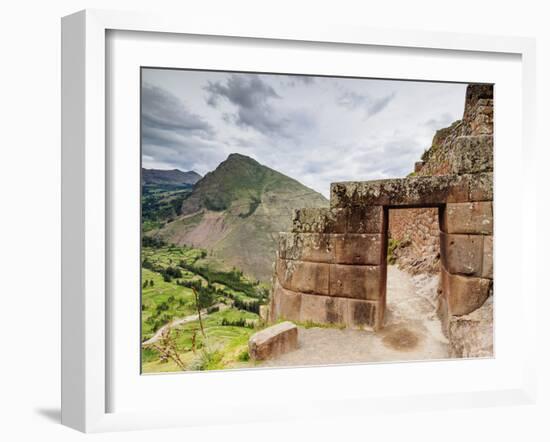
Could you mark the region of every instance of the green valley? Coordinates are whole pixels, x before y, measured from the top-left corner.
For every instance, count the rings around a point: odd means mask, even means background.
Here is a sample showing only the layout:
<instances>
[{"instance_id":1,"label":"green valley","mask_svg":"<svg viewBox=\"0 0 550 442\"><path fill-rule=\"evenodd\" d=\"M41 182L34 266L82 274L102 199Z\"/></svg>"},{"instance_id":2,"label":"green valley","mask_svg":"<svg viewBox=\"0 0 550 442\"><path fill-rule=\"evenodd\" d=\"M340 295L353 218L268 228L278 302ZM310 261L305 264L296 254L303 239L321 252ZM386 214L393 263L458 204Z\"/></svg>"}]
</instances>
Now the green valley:
<instances>
[{"instance_id":1,"label":"green valley","mask_svg":"<svg viewBox=\"0 0 550 442\"><path fill-rule=\"evenodd\" d=\"M267 302L269 293L267 286L256 280L251 280L236 269L227 272L214 269L209 266L205 250L169 245L159 242L152 244L145 236L142 251L142 371L146 373L185 370L204 370L248 366L247 342L250 335L262 326L259 314L260 306Z\"/></svg>"}]
</instances>

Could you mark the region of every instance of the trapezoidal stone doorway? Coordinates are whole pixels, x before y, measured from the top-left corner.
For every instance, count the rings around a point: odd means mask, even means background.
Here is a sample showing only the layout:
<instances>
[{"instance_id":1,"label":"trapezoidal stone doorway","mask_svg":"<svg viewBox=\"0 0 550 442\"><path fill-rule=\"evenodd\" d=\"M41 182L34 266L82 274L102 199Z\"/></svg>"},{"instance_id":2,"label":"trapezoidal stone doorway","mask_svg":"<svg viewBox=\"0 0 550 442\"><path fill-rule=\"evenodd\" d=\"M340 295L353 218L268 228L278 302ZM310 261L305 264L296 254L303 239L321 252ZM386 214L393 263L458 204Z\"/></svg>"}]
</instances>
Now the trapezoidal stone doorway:
<instances>
[{"instance_id":1,"label":"trapezoidal stone doorway","mask_svg":"<svg viewBox=\"0 0 550 442\"><path fill-rule=\"evenodd\" d=\"M330 209L301 209L296 211L291 232L281 233L274 276L269 318L273 321L283 319L324 324L340 324L347 327L377 330L383 327L386 303L388 211L393 208L412 208L437 207L439 212L441 258L439 310L444 326L448 327L451 316L467 315L480 307L492 292L493 172L458 175L415 177L399 179L359 182L332 183Z\"/></svg>"}]
</instances>

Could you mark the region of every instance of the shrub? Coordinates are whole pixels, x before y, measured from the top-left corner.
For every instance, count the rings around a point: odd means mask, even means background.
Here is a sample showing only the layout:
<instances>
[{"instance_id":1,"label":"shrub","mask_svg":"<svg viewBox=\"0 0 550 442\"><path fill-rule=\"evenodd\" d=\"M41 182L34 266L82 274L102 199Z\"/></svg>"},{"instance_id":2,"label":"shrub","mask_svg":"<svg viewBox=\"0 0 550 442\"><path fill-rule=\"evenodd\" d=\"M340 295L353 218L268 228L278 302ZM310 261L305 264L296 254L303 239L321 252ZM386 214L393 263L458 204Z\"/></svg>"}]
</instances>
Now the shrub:
<instances>
[{"instance_id":1,"label":"shrub","mask_svg":"<svg viewBox=\"0 0 550 442\"><path fill-rule=\"evenodd\" d=\"M250 356L248 350L244 350L239 354L237 359L240 361L241 361L245 362L250 360Z\"/></svg>"},{"instance_id":2,"label":"shrub","mask_svg":"<svg viewBox=\"0 0 550 442\"><path fill-rule=\"evenodd\" d=\"M189 369L192 370L200 371L218 369L222 368L221 361L223 354L219 351L215 350L211 350L207 347L203 347L195 359L190 363Z\"/></svg>"}]
</instances>

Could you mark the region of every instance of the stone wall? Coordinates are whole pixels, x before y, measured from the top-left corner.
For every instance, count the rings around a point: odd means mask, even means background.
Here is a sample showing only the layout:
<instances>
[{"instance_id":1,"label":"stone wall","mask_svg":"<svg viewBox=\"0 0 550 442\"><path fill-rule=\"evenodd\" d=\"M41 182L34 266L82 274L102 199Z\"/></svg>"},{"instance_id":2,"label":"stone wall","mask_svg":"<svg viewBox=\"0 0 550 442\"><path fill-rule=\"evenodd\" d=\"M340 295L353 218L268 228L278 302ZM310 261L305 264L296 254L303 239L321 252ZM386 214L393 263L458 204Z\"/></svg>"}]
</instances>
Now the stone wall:
<instances>
[{"instance_id":1,"label":"stone wall","mask_svg":"<svg viewBox=\"0 0 550 442\"><path fill-rule=\"evenodd\" d=\"M449 143L443 168L448 174L415 176L402 179L332 183L329 209L301 209L296 211L291 232L281 233L277 257L269 315L271 321L285 319L301 322L329 323L376 330L383 327L386 306L387 244L390 211L396 209L429 208L424 213L438 214L437 222L426 215L426 234L433 234L435 222L439 227L441 287L438 302L445 333L449 336L454 356L474 356L492 354L493 223L493 180L492 107L488 86L468 86L465 118L451 127L441 143ZM440 154L436 148L428 154L426 164L419 169L430 168L430 158ZM490 340L483 330L491 330Z\"/></svg>"},{"instance_id":2,"label":"stone wall","mask_svg":"<svg viewBox=\"0 0 550 442\"><path fill-rule=\"evenodd\" d=\"M492 170L493 128L493 85L472 85L467 88L463 118L455 122L450 126L437 131L430 147L423 155L423 161L414 164L414 176L432 176L467 173L483 170ZM395 252L395 260L400 268L414 274L422 272L437 273L439 269L439 231L437 210L432 209L417 209L409 211L391 211L389 217L389 237L400 241L400 246Z\"/></svg>"},{"instance_id":3,"label":"stone wall","mask_svg":"<svg viewBox=\"0 0 550 442\"><path fill-rule=\"evenodd\" d=\"M386 278L386 211L380 206L372 206L367 208L303 209L296 211L291 232L281 234L274 281L274 289L270 311L273 320L282 318L302 322L342 324L357 328L380 328L385 302Z\"/></svg>"},{"instance_id":4,"label":"stone wall","mask_svg":"<svg viewBox=\"0 0 550 442\"><path fill-rule=\"evenodd\" d=\"M441 214L442 236L442 273L441 310L446 324L450 324L450 316L467 314L480 307L489 295L492 288L492 173L484 173L431 177L421 177L363 182L332 183L331 188L331 209L301 209L296 211L291 232L281 233L274 279L274 288L270 309L270 320L286 319L291 321L340 324L350 327L380 329L383 325L386 302L388 215L390 208L437 207Z\"/></svg>"}]
</instances>

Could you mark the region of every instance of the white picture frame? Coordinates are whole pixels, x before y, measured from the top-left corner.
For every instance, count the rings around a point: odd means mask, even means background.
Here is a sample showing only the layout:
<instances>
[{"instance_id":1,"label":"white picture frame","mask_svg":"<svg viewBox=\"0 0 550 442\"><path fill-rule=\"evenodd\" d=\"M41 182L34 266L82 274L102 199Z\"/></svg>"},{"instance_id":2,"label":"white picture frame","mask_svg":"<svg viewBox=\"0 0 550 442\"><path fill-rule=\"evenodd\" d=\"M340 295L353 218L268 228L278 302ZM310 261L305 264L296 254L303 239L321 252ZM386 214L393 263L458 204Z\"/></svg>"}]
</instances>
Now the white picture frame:
<instances>
[{"instance_id":1,"label":"white picture frame","mask_svg":"<svg viewBox=\"0 0 550 442\"><path fill-rule=\"evenodd\" d=\"M106 122L109 117L106 71L107 55L106 34L111 31L160 33L164 35L196 35L283 41L291 45L295 42L336 43L341 47L363 45L385 48L422 49L442 51L468 51L482 57L484 53L511 54L521 57L521 149L517 149L522 163L523 185L520 191L522 208L522 235L534 230L535 212L534 177L529 175L534 160L535 48L533 39L408 31L393 32L385 30L309 25L298 28L283 24L272 25L237 22L218 23L193 17L154 16L150 14L87 10L63 18L62 25L62 342L62 424L87 432L209 424L199 408L194 414L173 408L169 411L110 411L108 401L110 388L109 367L111 355L106 328L111 320L108 299L108 246L111 232L107 228L110 206ZM525 340L525 353L521 355L522 375L505 386L487 390L480 389L458 393L438 392L370 397L331 397L326 400L312 399L309 407L293 406L286 409L266 403L238 419L252 421L335 415L334 404L338 399L338 414L360 415L382 410L390 412L412 409L433 409L532 403L535 399L535 338ZM518 325L527 336L535 334L535 324L524 319L536 316L536 292L534 270L522 264L521 301L524 312ZM522 263L533 254L533 242L523 241L521 247ZM355 366L352 376L360 376L361 366ZM288 379L293 370L285 370Z\"/></svg>"}]
</instances>

